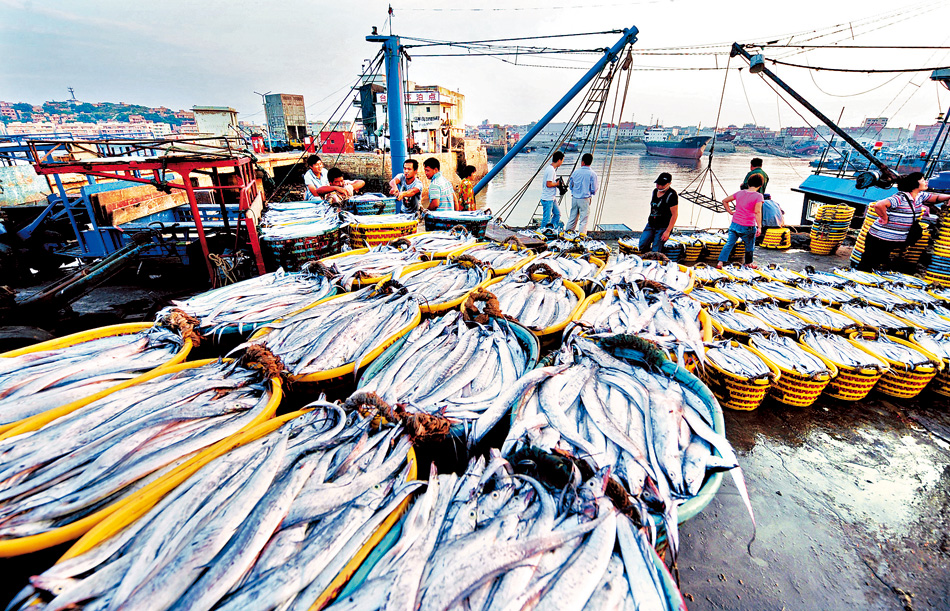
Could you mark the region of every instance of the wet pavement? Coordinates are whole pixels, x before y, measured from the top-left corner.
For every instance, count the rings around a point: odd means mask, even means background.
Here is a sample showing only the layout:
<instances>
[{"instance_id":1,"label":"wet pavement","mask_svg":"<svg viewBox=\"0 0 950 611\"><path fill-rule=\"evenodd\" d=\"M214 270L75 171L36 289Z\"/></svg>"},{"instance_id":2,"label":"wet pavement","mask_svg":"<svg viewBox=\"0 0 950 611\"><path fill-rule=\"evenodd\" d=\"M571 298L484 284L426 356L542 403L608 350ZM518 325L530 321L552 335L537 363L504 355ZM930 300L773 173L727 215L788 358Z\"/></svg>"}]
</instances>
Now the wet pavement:
<instances>
[{"instance_id":1,"label":"wet pavement","mask_svg":"<svg viewBox=\"0 0 950 611\"><path fill-rule=\"evenodd\" d=\"M950 513L950 418L947 398L929 394L914 400L896 400L873 394L863 402L849 403L823 399L809 408L788 408L769 399L758 410L747 412L725 411L727 436L740 456L758 525L751 556L746 549L752 534L752 524L730 478L726 477L718 495L702 513L681 527L680 583L690 609L808 610L815 609L950 609L950 542L946 531Z\"/></svg>"}]
</instances>

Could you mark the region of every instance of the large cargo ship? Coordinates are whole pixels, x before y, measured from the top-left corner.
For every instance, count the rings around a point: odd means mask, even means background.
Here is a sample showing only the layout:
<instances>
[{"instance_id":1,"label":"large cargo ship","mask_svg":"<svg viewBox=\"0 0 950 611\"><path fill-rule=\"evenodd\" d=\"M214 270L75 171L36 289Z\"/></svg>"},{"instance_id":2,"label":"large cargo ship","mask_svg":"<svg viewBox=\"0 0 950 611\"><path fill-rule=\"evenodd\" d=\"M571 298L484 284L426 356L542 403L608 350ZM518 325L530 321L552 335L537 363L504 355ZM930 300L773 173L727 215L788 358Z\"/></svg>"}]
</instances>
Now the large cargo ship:
<instances>
[{"instance_id":1,"label":"large cargo ship","mask_svg":"<svg viewBox=\"0 0 950 611\"><path fill-rule=\"evenodd\" d=\"M667 157L690 159L698 159L703 156L706 147L711 138L710 136L694 136L678 141L644 141L648 155Z\"/></svg>"}]
</instances>

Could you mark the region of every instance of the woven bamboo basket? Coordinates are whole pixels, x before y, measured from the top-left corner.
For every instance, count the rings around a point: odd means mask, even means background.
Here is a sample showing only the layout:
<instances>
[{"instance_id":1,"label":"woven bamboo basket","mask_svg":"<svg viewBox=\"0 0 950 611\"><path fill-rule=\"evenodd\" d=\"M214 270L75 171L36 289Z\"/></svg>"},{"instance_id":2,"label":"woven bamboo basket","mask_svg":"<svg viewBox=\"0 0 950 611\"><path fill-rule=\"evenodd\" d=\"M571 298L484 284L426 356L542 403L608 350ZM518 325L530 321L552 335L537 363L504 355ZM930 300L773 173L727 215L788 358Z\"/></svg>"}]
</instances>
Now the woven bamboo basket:
<instances>
[{"instance_id":1,"label":"woven bamboo basket","mask_svg":"<svg viewBox=\"0 0 950 611\"><path fill-rule=\"evenodd\" d=\"M712 391L722 406L735 410L750 411L758 408L767 394L769 389L781 376L781 371L771 363L764 361L772 375L753 378L738 375L723 369L708 359L700 376L703 381ZM734 341L730 344L734 347L741 346L738 342Z\"/></svg>"},{"instance_id":2,"label":"woven bamboo basket","mask_svg":"<svg viewBox=\"0 0 950 611\"><path fill-rule=\"evenodd\" d=\"M831 360L809 345L803 337L800 341L803 349L817 357L827 364L835 365L839 374L829 383L824 392L827 396L844 401L860 401L868 395L881 378L889 369L882 360L882 367L878 368L866 367L857 367Z\"/></svg>"},{"instance_id":3,"label":"woven bamboo basket","mask_svg":"<svg viewBox=\"0 0 950 611\"><path fill-rule=\"evenodd\" d=\"M415 221L410 221L382 224L352 224L348 227L350 243L354 248L369 247L386 244L398 238L412 235L417 232L419 223Z\"/></svg>"},{"instance_id":4,"label":"woven bamboo basket","mask_svg":"<svg viewBox=\"0 0 950 611\"><path fill-rule=\"evenodd\" d=\"M891 340L919 352L929 359L929 363L909 367L904 363L888 359L875 353L856 342L851 342L858 348L888 363L890 370L880 378L875 388L879 392L897 398L912 398L918 396L944 366L943 361L938 357L918 346L900 338L892 336L886 336ZM869 331L850 333L851 340L859 337L870 338L877 338L877 333Z\"/></svg>"},{"instance_id":5,"label":"woven bamboo basket","mask_svg":"<svg viewBox=\"0 0 950 611\"><path fill-rule=\"evenodd\" d=\"M791 233L789 228L769 228L765 230L765 235L761 244L762 248L773 249L788 249L791 245Z\"/></svg>"},{"instance_id":6,"label":"woven bamboo basket","mask_svg":"<svg viewBox=\"0 0 950 611\"><path fill-rule=\"evenodd\" d=\"M755 338L749 340L749 349L767 363L772 365L779 369L782 375L770 388L770 395L777 401L783 404L795 407L807 407L813 404L837 374L837 370L834 365L823 361L828 369L828 371L820 373L813 377L806 376L798 372L781 366L773 362L760 351L755 348Z\"/></svg>"}]
</instances>

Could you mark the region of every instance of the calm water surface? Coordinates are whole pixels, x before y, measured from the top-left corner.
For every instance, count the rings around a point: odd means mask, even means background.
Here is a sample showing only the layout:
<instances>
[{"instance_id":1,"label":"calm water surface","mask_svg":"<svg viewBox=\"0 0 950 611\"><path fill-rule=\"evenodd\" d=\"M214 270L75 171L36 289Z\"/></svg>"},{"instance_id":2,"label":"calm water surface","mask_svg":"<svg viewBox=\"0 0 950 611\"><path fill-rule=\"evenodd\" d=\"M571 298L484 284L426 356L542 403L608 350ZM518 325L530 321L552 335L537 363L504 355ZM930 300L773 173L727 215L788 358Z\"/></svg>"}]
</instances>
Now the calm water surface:
<instances>
[{"instance_id":1,"label":"calm water surface","mask_svg":"<svg viewBox=\"0 0 950 611\"><path fill-rule=\"evenodd\" d=\"M622 223L637 231L643 228L649 213L649 202L656 177L662 172L669 172L673 177L673 188L681 192L708 164L708 157L695 161L655 157L637 152L619 152L614 158L605 193L601 223ZM736 191L749 168L749 160L756 155L763 159L763 168L770 177L768 191L784 210L787 223L799 224L803 195L792 191L809 173L808 159L788 159L744 152L715 155L713 162L713 172L721 185L716 184L715 195L718 200ZM546 158L540 153L517 155L489 184L485 191L479 194L479 202L497 212L528 182ZM727 227L731 219L726 213L716 214L681 199L678 226L713 227ZM541 185L540 172L508 219L509 225L524 226L537 208ZM576 154L568 154L558 173L566 177L575 163ZM602 156L596 156L592 167L597 173L603 187L605 170ZM569 193L561 202L562 221L566 221L570 200ZM710 195L708 178L700 192ZM698 182L689 189L697 190Z\"/></svg>"}]
</instances>

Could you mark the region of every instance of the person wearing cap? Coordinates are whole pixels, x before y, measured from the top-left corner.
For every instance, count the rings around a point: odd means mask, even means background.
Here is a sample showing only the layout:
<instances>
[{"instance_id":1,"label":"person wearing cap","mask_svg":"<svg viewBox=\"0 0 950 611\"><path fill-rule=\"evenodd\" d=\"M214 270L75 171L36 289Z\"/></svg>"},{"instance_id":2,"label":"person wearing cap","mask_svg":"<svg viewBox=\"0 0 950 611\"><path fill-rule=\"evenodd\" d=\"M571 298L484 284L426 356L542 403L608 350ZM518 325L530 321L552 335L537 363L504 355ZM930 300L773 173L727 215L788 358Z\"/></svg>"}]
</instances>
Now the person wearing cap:
<instances>
[{"instance_id":1,"label":"person wearing cap","mask_svg":"<svg viewBox=\"0 0 950 611\"><path fill-rule=\"evenodd\" d=\"M650 251L655 252L661 252L665 243L669 238L675 226L678 215L678 195L671 187L672 175L667 172L663 172L657 177L651 199L651 209L647 223L640 236L639 249L641 253Z\"/></svg>"}]
</instances>

